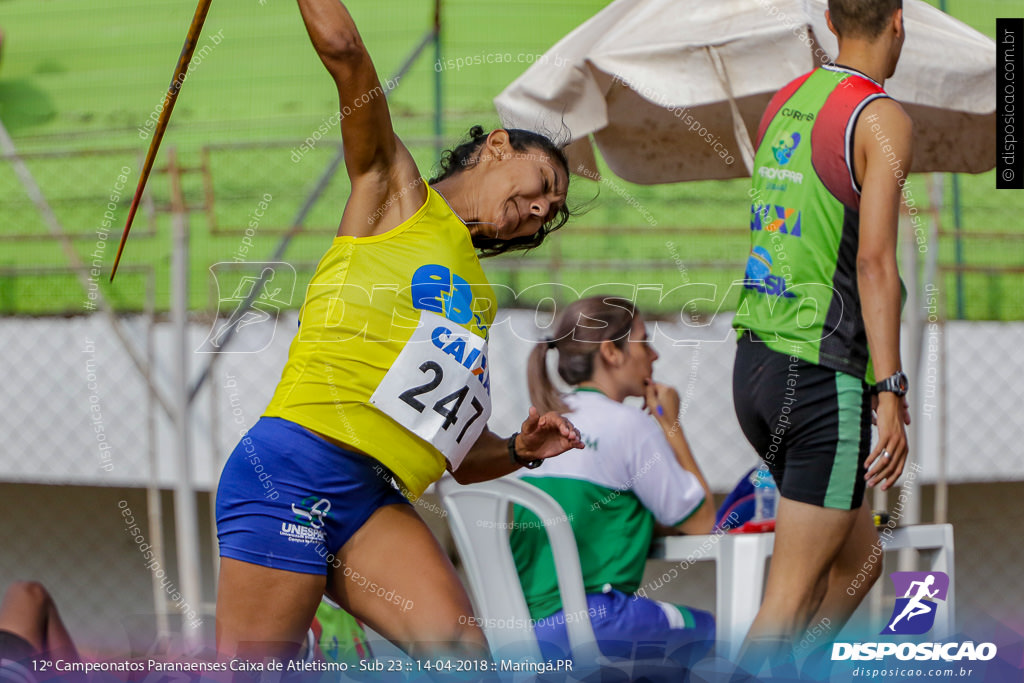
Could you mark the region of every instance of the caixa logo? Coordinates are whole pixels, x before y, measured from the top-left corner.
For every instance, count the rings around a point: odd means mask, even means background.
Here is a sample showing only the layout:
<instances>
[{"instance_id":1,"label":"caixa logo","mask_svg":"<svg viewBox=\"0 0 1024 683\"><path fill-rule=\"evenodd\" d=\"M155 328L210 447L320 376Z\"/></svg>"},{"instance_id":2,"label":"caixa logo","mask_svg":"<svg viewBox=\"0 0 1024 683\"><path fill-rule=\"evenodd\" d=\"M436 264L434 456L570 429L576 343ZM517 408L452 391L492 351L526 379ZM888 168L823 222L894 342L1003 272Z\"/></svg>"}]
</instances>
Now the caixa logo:
<instances>
[{"instance_id":1,"label":"caixa logo","mask_svg":"<svg viewBox=\"0 0 1024 683\"><path fill-rule=\"evenodd\" d=\"M763 230L769 232L776 232L783 235L790 235L798 238L802 237L801 224L801 211L777 205L771 205L755 201L751 206L750 230L754 232Z\"/></svg>"}]
</instances>

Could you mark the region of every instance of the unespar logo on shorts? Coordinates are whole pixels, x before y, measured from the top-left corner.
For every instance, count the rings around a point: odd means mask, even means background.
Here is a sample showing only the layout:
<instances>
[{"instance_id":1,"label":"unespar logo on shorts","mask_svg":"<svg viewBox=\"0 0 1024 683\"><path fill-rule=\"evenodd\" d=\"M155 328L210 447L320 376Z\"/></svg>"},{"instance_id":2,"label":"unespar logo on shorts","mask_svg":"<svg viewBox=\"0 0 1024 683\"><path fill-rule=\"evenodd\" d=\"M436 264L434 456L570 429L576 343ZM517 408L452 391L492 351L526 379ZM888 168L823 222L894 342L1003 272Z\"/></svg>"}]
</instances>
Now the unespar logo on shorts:
<instances>
[{"instance_id":1,"label":"unespar logo on shorts","mask_svg":"<svg viewBox=\"0 0 1024 683\"><path fill-rule=\"evenodd\" d=\"M328 516L331 506L330 501L316 496L306 496L298 504L292 503L291 508L294 515L294 522L282 522L281 526L280 535L287 537L290 541L306 543L324 543L325 535L322 529L324 525L324 519Z\"/></svg>"},{"instance_id":2,"label":"unespar logo on shorts","mask_svg":"<svg viewBox=\"0 0 1024 683\"><path fill-rule=\"evenodd\" d=\"M879 635L922 635L933 627L938 609L943 608L948 594L950 581L947 573L936 572L895 572L890 575L897 594L893 611ZM836 642L832 645L831 660L881 660L892 655L902 661L989 661L997 655L997 646L989 642L976 644L972 641L958 642L860 642L856 643Z\"/></svg>"}]
</instances>

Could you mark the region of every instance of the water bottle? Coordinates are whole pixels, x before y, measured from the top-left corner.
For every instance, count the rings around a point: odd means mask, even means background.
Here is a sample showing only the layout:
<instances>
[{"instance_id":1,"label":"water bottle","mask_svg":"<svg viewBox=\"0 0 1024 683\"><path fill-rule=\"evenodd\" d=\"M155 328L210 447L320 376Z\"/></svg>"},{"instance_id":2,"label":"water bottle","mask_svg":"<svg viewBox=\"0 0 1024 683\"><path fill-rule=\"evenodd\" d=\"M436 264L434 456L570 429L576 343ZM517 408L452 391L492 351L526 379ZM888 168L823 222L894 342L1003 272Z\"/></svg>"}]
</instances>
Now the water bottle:
<instances>
[{"instance_id":1,"label":"water bottle","mask_svg":"<svg viewBox=\"0 0 1024 683\"><path fill-rule=\"evenodd\" d=\"M776 515L776 509L778 494L777 486L766 464L762 463L754 473L755 499L755 521L765 521L774 519Z\"/></svg>"}]
</instances>

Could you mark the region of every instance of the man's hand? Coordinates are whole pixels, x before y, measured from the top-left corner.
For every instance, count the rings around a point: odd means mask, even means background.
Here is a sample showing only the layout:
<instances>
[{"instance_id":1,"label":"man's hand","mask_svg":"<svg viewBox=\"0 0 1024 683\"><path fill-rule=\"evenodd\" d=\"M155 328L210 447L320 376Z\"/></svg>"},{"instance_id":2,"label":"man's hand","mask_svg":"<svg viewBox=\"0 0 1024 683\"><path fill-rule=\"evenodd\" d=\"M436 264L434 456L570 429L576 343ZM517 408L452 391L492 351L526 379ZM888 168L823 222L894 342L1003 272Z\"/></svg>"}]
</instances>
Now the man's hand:
<instances>
[{"instance_id":1,"label":"man's hand","mask_svg":"<svg viewBox=\"0 0 1024 683\"><path fill-rule=\"evenodd\" d=\"M528 417L522 424L520 432L515 441L516 451L520 457L526 460L544 459L558 455L572 448L582 449L584 447L579 430L575 428L569 420L555 412L540 415L535 407L531 406Z\"/></svg>"},{"instance_id":2,"label":"man's hand","mask_svg":"<svg viewBox=\"0 0 1024 683\"><path fill-rule=\"evenodd\" d=\"M911 422L905 397L899 397L888 391L872 398L876 407L873 419L878 428L878 441L865 463L867 485L873 487L884 481L881 485L881 490L888 490L896 481L902 473L908 451L905 426Z\"/></svg>"}]
</instances>

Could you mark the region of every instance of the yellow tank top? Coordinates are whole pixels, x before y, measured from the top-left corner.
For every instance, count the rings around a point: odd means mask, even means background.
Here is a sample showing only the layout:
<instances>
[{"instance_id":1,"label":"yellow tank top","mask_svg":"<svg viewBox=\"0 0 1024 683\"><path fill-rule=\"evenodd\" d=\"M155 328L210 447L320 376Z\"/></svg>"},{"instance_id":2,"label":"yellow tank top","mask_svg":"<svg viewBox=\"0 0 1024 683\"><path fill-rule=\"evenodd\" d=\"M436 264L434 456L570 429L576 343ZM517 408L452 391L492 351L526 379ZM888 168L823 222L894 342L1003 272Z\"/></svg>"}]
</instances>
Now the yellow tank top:
<instances>
[{"instance_id":1,"label":"yellow tank top","mask_svg":"<svg viewBox=\"0 0 1024 683\"><path fill-rule=\"evenodd\" d=\"M264 415L287 419L364 452L388 467L406 487L408 496L415 498L444 473L446 458L456 467L484 426L490 410L486 341L496 310L496 300L481 267L466 227L437 192L429 187L426 202L411 218L384 234L365 238L336 237L321 261L309 285L300 315L300 328L291 345L283 376Z\"/></svg>"}]
</instances>

